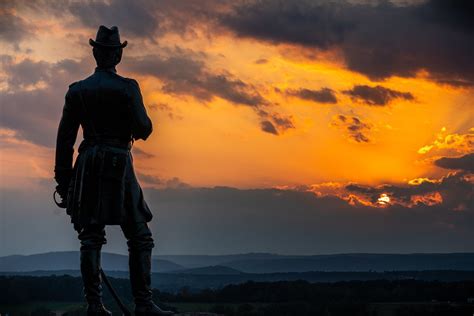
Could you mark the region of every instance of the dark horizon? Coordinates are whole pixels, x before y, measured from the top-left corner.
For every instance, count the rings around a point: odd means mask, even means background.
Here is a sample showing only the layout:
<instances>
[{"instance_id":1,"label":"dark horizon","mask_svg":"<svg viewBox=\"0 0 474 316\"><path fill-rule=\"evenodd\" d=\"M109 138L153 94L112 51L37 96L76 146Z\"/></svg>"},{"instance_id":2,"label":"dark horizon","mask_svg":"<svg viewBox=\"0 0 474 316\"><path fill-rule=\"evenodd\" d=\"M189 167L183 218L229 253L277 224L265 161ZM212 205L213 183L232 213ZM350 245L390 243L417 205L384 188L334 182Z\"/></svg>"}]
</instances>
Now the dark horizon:
<instances>
[{"instance_id":1,"label":"dark horizon","mask_svg":"<svg viewBox=\"0 0 474 316\"><path fill-rule=\"evenodd\" d=\"M234 253L212 254L191 254L187 253L175 254L170 254L164 253L154 254L153 257L170 256L228 256L251 255L262 255L285 256L302 256L306 257L313 256L326 256L349 255L419 255L435 255L464 254L474 254L474 251L460 252L392 252L394 253L386 252L352 252L330 253L297 254L274 253L270 252L260 251L251 251L249 252ZM0 258L12 256L30 256L46 254L52 253L73 252L78 252L77 248L70 250L59 250L46 252L30 253L17 253L5 255L1 255ZM101 253L123 255L128 255L128 252L114 252L104 251Z\"/></svg>"}]
</instances>

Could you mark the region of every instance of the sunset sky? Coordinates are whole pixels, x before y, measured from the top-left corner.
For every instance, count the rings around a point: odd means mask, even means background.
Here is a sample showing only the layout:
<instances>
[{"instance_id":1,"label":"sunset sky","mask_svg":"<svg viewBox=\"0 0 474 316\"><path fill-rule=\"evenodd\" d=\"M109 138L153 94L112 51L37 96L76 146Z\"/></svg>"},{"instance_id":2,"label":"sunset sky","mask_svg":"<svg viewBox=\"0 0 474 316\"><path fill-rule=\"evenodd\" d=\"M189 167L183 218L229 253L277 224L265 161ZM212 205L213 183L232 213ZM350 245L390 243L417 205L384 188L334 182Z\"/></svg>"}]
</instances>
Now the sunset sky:
<instances>
[{"instance_id":1,"label":"sunset sky","mask_svg":"<svg viewBox=\"0 0 474 316\"><path fill-rule=\"evenodd\" d=\"M94 38L99 25L118 25L122 40L128 41L118 73L139 81L148 113L154 122L154 133L146 142L138 141L134 146L135 168L155 217L151 225L157 238L157 253L180 254L263 252L310 254L348 252L441 252L474 251L474 60L474 7L471 1L220 1L216 0L186 1L119 0L99 1L7 1L0 2L0 255L76 249L77 243L68 219L52 202L55 136L68 85L91 74L95 66L88 40ZM107 251L124 252L126 248L117 229L112 226Z\"/></svg>"}]
</instances>

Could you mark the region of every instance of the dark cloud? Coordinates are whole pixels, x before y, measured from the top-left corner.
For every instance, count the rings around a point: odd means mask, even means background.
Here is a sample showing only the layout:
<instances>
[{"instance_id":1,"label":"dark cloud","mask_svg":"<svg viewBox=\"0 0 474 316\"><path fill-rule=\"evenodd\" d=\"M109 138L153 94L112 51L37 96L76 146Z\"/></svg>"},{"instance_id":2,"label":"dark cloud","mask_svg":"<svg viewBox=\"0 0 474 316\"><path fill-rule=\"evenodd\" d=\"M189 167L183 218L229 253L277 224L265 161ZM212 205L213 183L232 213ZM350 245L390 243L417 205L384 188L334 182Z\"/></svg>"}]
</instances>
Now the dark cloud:
<instances>
[{"instance_id":1,"label":"dark cloud","mask_svg":"<svg viewBox=\"0 0 474 316\"><path fill-rule=\"evenodd\" d=\"M163 179L163 178L152 175L146 174L138 171L136 174L140 181L144 183L146 187L161 188L175 189L184 188L189 188L190 186L186 183L182 182L179 178L175 177L168 179Z\"/></svg>"},{"instance_id":2,"label":"dark cloud","mask_svg":"<svg viewBox=\"0 0 474 316\"><path fill-rule=\"evenodd\" d=\"M345 32L347 32L352 25L349 20L339 18L338 9L335 5L306 1L252 1L250 2L242 2L234 7L234 11L230 14L226 15L221 18L221 23L236 32L237 35L245 37L252 37L279 43L284 42L288 43L303 44L324 48L327 48L342 41Z\"/></svg>"},{"instance_id":3,"label":"dark cloud","mask_svg":"<svg viewBox=\"0 0 474 316\"><path fill-rule=\"evenodd\" d=\"M278 135L278 131L277 130L273 124L273 123L267 120L265 120L260 122L262 131L266 132L271 134Z\"/></svg>"},{"instance_id":4,"label":"dark cloud","mask_svg":"<svg viewBox=\"0 0 474 316\"><path fill-rule=\"evenodd\" d=\"M469 209L472 213L474 202L474 193L472 189L472 183L466 173L458 172L446 176L439 180L418 179L405 186L388 184L374 187L352 184L345 186L348 191L364 195L371 203L376 203L382 194L387 194L391 199L391 203L411 206L424 204L427 205L433 205L438 204L442 207L448 210L462 210Z\"/></svg>"},{"instance_id":5,"label":"dark cloud","mask_svg":"<svg viewBox=\"0 0 474 316\"><path fill-rule=\"evenodd\" d=\"M342 128L349 136L353 140L359 143L367 143L371 141L366 134L372 127L367 123L363 122L358 118L354 116L336 115L333 119L331 125Z\"/></svg>"},{"instance_id":6,"label":"dark cloud","mask_svg":"<svg viewBox=\"0 0 474 316\"><path fill-rule=\"evenodd\" d=\"M117 25L125 39L129 38L131 45L134 39L155 41L161 36L171 33L183 36L195 36L197 28L208 33L209 25L214 16L228 6L228 1L221 0L183 1L155 0L137 0L133 1L121 0L106 0L90 1L86 0L72 1L19 0L14 4L19 7L27 7L37 12L44 12L62 17L68 13L80 23L76 23L96 31L99 24L108 26ZM75 27L70 23L71 28Z\"/></svg>"},{"instance_id":7,"label":"dark cloud","mask_svg":"<svg viewBox=\"0 0 474 316\"><path fill-rule=\"evenodd\" d=\"M152 37L154 33L158 30L159 22L153 14L158 8L158 4L151 1L141 1L113 0L115 1L77 2L72 2L69 6L69 10L72 15L80 20L84 25L95 28L102 24L110 26L119 24L120 28L129 34L138 37Z\"/></svg>"},{"instance_id":8,"label":"dark cloud","mask_svg":"<svg viewBox=\"0 0 474 316\"><path fill-rule=\"evenodd\" d=\"M14 6L20 9L26 8L35 12L49 14L59 17L63 17L68 14L79 21L68 25L69 30L81 25L95 30L102 24L108 26L117 25L127 35L139 38L151 38L158 32L159 22L155 14L159 7L158 1L137 0L137 1L116 0L108 1L59 1L37 0L27 1L17 0Z\"/></svg>"},{"instance_id":9,"label":"dark cloud","mask_svg":"<svg viewBox=\"0 0 474 316\"><path fill-rule=\"evenodd\" d=\"M350 90L343 91L343 93L349 95L352 99L357 101L361 101L366 104L374 106L384 106L388 104L395 99L402 99L411 101L415 99L412 94L408 92L402 92L394 90L378 85L374 87L369 86L365 85L356 85Z\"/></svg>"},{"instance_id":10,"label":"dark cloud","mask_svg":"<svg viewBox=\"0 0 474 316\"><path fill-rule=\"evenodd\" d=\"M474 30L474 22L473 18L474 12L474 3L469 0L456 0L452 1L436 0L430 0L429 4L420 8L420 13L428 20L430 20L434 23L442 23L457 29L468 31Z\"/></svg>"},{"instance_id":11,"label":"dark cloud","mask_svg":"<svg viewBox=\"0 0 474 316\"><path fill-rule=\"evenodd\" d=\"M230 101L238 104L242 104L252 106L260 106L266 104L267 102L259 93L256 88L252 85L244 82L239 79L232 78L226 75L213 75L208 77L205 80L203 87L211 91L216 95Z\"/></svg>"},{"instance_id":12,"label":"dark cloud","mask_svg":"<svg viewBox=\"0 0 474 316\"><path fill-rule=\"evenodd\" d=\"M155 103L148 105L149 108L153 110L159 110L165 113L170 119L175 120L179 120L183 119L183 116L177 113L177 111L170 106L170 105L166 103L161 102L159 103Z\"/></svg>"},{"instance_id":13,"label":"dark cloud","mask_svg":"<svg viewBox=\"0 0 474 316\"><path fill-rule=\"evenodd\" d=\"M53 147L55 143L56 131L64 103L64 96L68 88L68 84L85 76L87 61L62 60L55 63L50 63L42 61L35 62L28 59L23 60L17 63L10 56L3 56L0 60L2 70L6 73L8 86L6 90L0 91L0 100L2 115L0 115L0 126L14 130L17 136L21 138L42 146ZM41 82L42 86L31 89L30 86Z\"/></svg>"},{"instance_id":14,"label":"dark cloud","mask_svg":"<svg viewBox=\"0 0 474 316\"><path fill-rule=\"evenodd\" d=\"M146 184L157 185L162 185L164 184L164 180L159 177L142 173L142 172L137 171L136 174L140 181L146 183Z\"/></svg>"},{"instance_id":15,"label":"dark cloud","mask_svg":"<svg viewBox=\"0 0 474 316\"><path fill-rule=\"evenodd\" d=\"M64 96L62 98L57 94L50 90L40 89L42 90L25 91L21 91L13 93L0 93L0 99L2 115L0 115L0 126L9 129L16 131L16 136L42 146L53 147L55 144L56 131L61 114L61 109L64 103ZM67 91L63 90L64 94Z\"/></svg>"},{"instance_id":16,"label":"dark cloud","mask_svg":"<svg viewBox=\"0 0 474 316\"><path fill-rule=\"evenodd\" d=\"M45 81L49 79L53 70L50 63L42 61L36 62L29 59L25 59L18 63L12 63L13 59L6 58L5 62L2 63L2 69L8 73L7 81L10 86L15 89L21 88L28 85L32 85L37 83L40 81Z\"/></svg>"},{"instance_id":17,"label":"dark cloud","mask_svg":"<svg viewBox=\"0 0 474 316\"><path fill-rule=\"evenodd\" d=\"M411 5L396 5L386 1L363 3L300 0L294 1L262 0L238 3L232 12L221 17L219 22L239 36L268 41L277 44L281 43L299 45L317 50L326 50L336 48L341 51L349 69L362 73L375 80L379 80L392 76L412 77L422 70L427 70L431 78L437 81L462 83L466 85L474 85L474 64L471 59L474 54L474 35L472 2L468 0L451 1L433 0Z\"/></svg>"},{"instance_id":18,"label":"dark cloud","mask_svg":"<svg viewBox=\"0 0 474 316\"><path fill-rule=\"evenodd\" d=\"M233 103L243 105L254 107L259 107L268 103L260 94L254 86L239 79L227 73L214 73L207 69L202 58L202 54L191 52L183 52L178 50L175 55L169 56L151 55L135 58L130 56L124 64L127 70L144 75L154 76L164 82L162 90L167 93L179 95L189 95L199 100L208 102L214 98L219 97Z\"/></svg>"},{"instance_id":19,"label":"dark cloud","mask_svg":"<svg viewBox=\"0 0 474 316\"><path fill-rule=\"evenodd\" d=\"M12 45L16 50L20 50L20 43L26 39L34 37L34 27L30 25L20 16L14 13L13 9L6 5L4 7L0 6L0 41L4 43L4 45Z\"/></svg>"},{"instance_id":20,"label":"dark cloud","mask_svg":"<svg viewBox=\"0 0 474 316\"><path fill-rule=\"evenodd\" d=\"M168 52L169 56L163 55L151 55L128 59L124 65L127 71L143 75L153 76L163 82L162 88L163 92L174 95L180 95L191 96L200 101L209 102L218 97L238 105L243 105L251 107L261 119L260 124L262 131L276 135L294 127L293 117L273 112L269 110L273 105L260 94L257 87L241 80L226 72L216 73L209 70L204 62L206 54L177 49L173 52Z\"/></svg>"},{"instance_id":21,"label":"dark cloud","mask_svg":"<svg viewBox=\"0 0 474 316\"><path fill-rule=\"evenodd\" d=\"M443 168L448 169L462 170L470 172L474 172L474 153L470 153L460 157L451 158L445 157L439 159L434 162L436 166Z\"/></svg>"},{"instance_id":22,"label":"dark cloud","mask_svg":"<svg viewBox=\"0 0 474 316\"><path fill-rule=\"evenodd\" d=\"M277 113L273 113L271 116L272 120L279 128L279 129L284 131L285 130L295 128L293 120L291 116L285 116Z\"/></svg>"},{"instance_id":23,"label":"dark cloud","mask_svg":"<svg viewBox=\"0 0 474 316\"><path fill-rule=\"evenodd\" d=\"M8 88L9 92L19 91L30 85L34 85L42 81L44 84L56 87L56 84L60 84L60 86L66 85L68 80L77 79L77 76L85 74L84 61L77 61L69 59L65 59L52 63L44 61L34 61L28 58L22 60L17 63L11 55L0 55L0 69L6 73L6 81L9 86Z\"/></svg>"},{"instance_id":24,"label":"dark cloud","mask_svg":"<svg viewBox=\"0 0 474 316\"><path fill-rule=\"evenodd\" d=\"M155 42L164 35L172 33L186 37L201 34L218 36L223 33L223 28L229 29L239 36L249 37L276 43L299 45L318 51L336 49L341 52L349 69L362 73L375 80L379 80L392 76L414 76L420 71L427 70L431 79L444 84L453 84L457 86L474 86L474 63L470 62L474 51L472 19L474 15L471 2L466 0L447 1L433 0L411 5L396 5L386 1L357 3L341 1L314 1L308 0L286 1L273 0L232 2L211 0L195 1L138 0L134 1L119 0L103 1L48 1L42 0L26 1L18 0L9 4L1 21L0 34L7 42L20 41L32 36L32 29L23 18L12 13L14 7L27 7L35 11L62 17L67 13L94 32L100 24L119 26L125 39L149 40ZM71 31L78 27L71 23L65 27Z\"/></svg>"},{"instance_id":25,"label":"dark cloud","mask_svg":"<svg viewBox=\"0 0 474 316\"><path fill-rule=\"evenodd\" d=\"M139 156L139 157L144 159L151 158L155 157L155 155L146 151L143 150L136 146L134 146L132 151L134 155Z\"/></svg>"},{"instance_id":26,"label":"dark cloud","mask_svg":"<svg viewBox=\"0 0 474 316\"><path fill-rule=\"evenodd\" d=\"M474 84L472 81L470 81L459 79L437 79L435 80L438 84L445 85L446 85L459 88L469 88L473 86Z\"/></svg>"},{"instance_id":27,"label":"dark cloud","mask_svg":"<svg viewBox=\"0 0 474 316\"><path fill-rule=\"evenodd\" d=\"M268 63L268 60L264 58L260 59L259 59L255 61L255 64L264 64Z\"/></svg>"},{"instance_id":28,"label":"dark cloud","mask_svg":"<svg viewBox=\"0 0 474 316\"><path fill-rule=\"evenodd\" d=\"M296 96L303 99L312 101L320 103L328 103L333 104L337 103L336 93L331 89L327 88L322 88L318 90L314 90L303 88L300 89L290 89L286 90L286 95Z\"/></svg>"},{"instance_id":29,"label":"dark cloud","mask_svg":"<svg viewBox=\"0 0 474 316\"><path fill-rule=\"evenodd\" d=\"M295 128L292 116L279 114L280 113L270 113L264 110L259 110L257 112L261 119L260 125L262 131L266 132L271 134L278 135L286 131L286 130Z\"/></svg>"}]
</instances>

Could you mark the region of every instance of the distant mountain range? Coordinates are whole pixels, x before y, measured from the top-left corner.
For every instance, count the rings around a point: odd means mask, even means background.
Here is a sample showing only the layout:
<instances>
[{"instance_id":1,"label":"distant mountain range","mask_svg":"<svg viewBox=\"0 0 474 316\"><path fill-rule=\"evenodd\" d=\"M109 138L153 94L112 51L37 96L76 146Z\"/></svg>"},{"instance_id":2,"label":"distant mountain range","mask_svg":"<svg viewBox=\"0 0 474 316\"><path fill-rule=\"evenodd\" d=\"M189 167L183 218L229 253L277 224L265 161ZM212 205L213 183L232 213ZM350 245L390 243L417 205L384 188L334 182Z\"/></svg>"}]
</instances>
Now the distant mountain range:
<instances>
[{"instance_id":1,"label":"distant mountain range","mask_svg":"<svg viewBox=\"0 0 474 316\"><path fill-rule=\"evenodd\" d=\"M240 271L229 267L217 265L218 266L198 267L200 268L183 269L169 272L167 273L182 274L205 275L239 275L244 273Z\"/></svg>"},{"instance_id":2,"label":"distant mountain range","mask_svg":"<svg viewBox=\"0 0 474 316\"><path fill-rule=\"evenodd\" d=\"M16 272L35 271L42 270L46 271L63 270L79 270L79 251L69 251L67 252L54 252L30 255L15 255L3 257L0 257L0 272ZM102 266L105 270L128 271L128 257L129 256L109 253L102 253ZM174 271L184 269L184 267L180 265L170 261L154 258L152 264L153 272L159 272Z\"/></svg>"},{"instance_id":3,"label":"distant mountain range","mask_svg":"<svg viewBox=\"0 0 474 316\"><path fill-rule=\"evenodd\" d=\"M177 255L155 256L153 260L153 272L167 272L184 274L219 275L228 275L244 273L278 273L319 271L356 272L411 271L434 270L457 270L474 271L474 253L422 254L345 254L302 256L293 256L259 253L206 256L200 255ZM0 257L0 272L11 272L73 270L79 270L79 252L69 251L71 252L55 252L31 255L17 255ZM102 265L105 270L112 271L128 271L128 256L109 253L102 253Z\"/></svg>"},{"instance_id":4,"label":"distant mountain range","mask_svg":"<svg viewBox=\"0 0 474 316\"><path fill-rule=\"evenodd\" d=\"M337 271L341 272L348 271L406 271L429 270L474 270L474 253L420 254L344 254L301 256L293 256L259 253L216 256L189 255L159 256L155 258L174 262L184 267L223 266L247 273L274 273L320 271Z\"/></svg>"},{"instance_id":5,"label":"distant mountain range","mask_svg":"<svg viewBox=\"0 0 474 316\"><path fill-rule=\"evenodd\" d=\"M265 260L272 259L287 258L292 257L283 255L264 253L247 253L245 254L217 255L163 255L155 256L155 258L164 260L168 260L176 263L185 267L190 268L221 265L225 263L244 260Z\"/></svg>"}]
</instances>

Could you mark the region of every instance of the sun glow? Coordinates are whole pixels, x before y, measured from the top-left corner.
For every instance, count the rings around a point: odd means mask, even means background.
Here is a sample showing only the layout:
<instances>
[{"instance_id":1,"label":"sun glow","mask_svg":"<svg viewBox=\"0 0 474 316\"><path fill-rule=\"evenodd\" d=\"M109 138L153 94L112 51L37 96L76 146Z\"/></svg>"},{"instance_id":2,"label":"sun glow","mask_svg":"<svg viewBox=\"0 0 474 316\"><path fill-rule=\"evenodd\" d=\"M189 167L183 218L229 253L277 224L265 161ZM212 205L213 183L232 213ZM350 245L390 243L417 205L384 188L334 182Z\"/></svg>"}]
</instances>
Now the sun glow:
<instances>
[{"instance_id":1,"label":"sun glow","mask_svg":"<svg viewBox=\"0 0 474 316\"><path fill-rule=\"evenodd\" d=\"M378 204L382 206L389 205L390 203L390 198L386 193L382 193L379 198L378 197L377 204Z\"/></svg>"}]
</instances>

